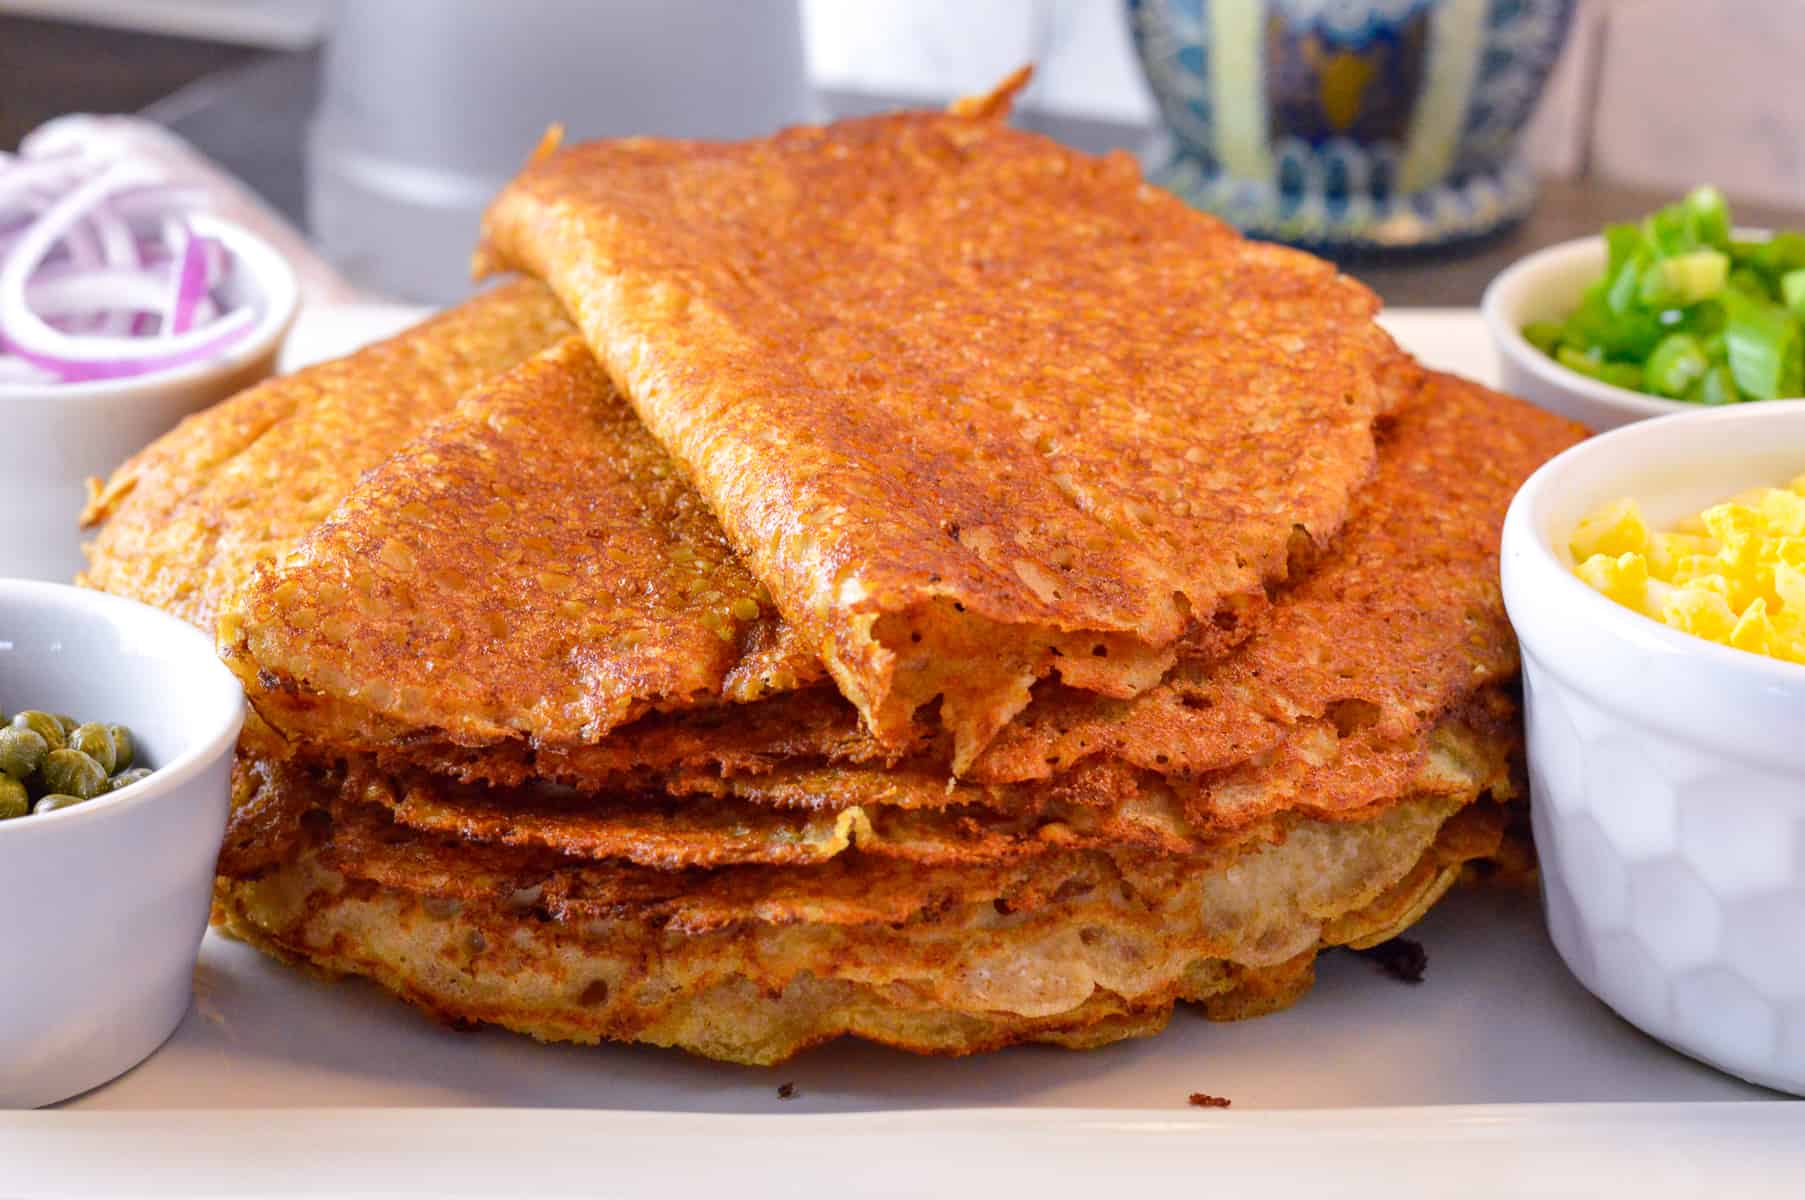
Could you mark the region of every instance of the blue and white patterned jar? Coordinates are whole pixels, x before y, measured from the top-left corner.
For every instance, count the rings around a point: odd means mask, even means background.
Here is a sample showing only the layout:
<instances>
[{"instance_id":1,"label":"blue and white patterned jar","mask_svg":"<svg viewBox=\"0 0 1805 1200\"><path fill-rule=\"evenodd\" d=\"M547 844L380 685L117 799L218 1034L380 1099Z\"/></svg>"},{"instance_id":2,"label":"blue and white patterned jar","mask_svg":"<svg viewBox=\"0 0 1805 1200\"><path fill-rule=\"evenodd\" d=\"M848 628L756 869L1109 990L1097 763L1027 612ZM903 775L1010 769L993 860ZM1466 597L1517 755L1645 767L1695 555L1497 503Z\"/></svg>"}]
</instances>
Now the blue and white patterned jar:
<instances>
[{"instance_id":1,"label":"blue and white patterned jar","mask_svg":"<svg viewBox=\"0 0 1805 1200\"><path fill-rule=\"evenodd\" d=\"M1195 204L1259 236L1335 250L1415 247L1484 236L1527 214L1535 187L1517 144L1566 36L1575 0L1127 0L1137 48L1167 125L1147 154L1149 176Z\"/></svg>"}]
</instances>

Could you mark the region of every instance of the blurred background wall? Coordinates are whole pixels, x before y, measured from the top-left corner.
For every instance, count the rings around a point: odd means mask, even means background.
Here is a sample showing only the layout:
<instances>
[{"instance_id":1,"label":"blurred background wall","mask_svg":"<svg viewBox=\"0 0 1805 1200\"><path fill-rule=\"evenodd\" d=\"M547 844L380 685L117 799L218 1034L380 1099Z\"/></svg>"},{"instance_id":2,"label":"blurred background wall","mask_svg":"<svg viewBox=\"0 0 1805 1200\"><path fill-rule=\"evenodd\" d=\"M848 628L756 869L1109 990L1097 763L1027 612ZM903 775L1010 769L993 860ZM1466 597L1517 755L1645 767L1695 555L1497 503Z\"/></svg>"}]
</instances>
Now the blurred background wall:
<instances>
[{"instance_id":1,"label":"blurred background wall","mask_svg":"<svg viewBox=\"0 0 1805 1200\"><path fill-rule=\"evenodd\" d=\"M1532 155L1542 172L1567 178L1593 174L1618 182L1672 190L1711 179L1732 195L1797 209L1805 198L1805 0L1583 0L1574 36L1529 138Z\"/></svg>"}]
</instances>

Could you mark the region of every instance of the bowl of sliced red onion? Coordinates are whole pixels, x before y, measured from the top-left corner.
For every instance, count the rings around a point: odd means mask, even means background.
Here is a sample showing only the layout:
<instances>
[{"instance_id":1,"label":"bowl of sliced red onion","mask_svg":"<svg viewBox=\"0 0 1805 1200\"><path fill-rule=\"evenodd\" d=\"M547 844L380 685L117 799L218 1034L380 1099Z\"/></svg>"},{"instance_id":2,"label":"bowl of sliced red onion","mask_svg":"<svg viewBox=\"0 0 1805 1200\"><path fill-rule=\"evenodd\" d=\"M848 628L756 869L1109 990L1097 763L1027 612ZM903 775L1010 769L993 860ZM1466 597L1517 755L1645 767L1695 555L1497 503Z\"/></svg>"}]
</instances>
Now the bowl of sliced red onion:
<instances>
[{"instance_id":1,"label":"bowl of sliced red onion","mask_svg":"<svg viewBox=\"0 0 1805 1200\"><path fill-rule=\"evenodd\" d=\"M296 277L282 256L258 236L207 211L204 193L168 183L154 166L129 159L107 159L65 146L49 152L0 155L0 429L0 507L10 516L8 535L0 540L0 575L68 581L82 568L78 524L90 478L104 478L126 458L191 414L269 375L300 301Z\"/></svg>"}]
</instances>

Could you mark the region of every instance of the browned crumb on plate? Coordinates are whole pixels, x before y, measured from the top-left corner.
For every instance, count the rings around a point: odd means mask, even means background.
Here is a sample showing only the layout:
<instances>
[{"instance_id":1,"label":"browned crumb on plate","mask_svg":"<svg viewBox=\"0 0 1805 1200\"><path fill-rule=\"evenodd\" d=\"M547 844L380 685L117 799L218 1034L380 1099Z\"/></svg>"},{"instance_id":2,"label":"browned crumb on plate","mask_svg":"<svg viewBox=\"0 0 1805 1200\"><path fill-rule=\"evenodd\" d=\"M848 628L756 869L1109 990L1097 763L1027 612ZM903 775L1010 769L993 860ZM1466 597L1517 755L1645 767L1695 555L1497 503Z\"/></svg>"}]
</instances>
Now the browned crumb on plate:
<instances>
[{"instance_id":1,"label":"browned crumb on plate","mask_svg":"<svg viewBox=\"0 0 1805 1200\"><path fill-rule=\"evenodd\" d=\"M1233 1102L1229 1099L1200 1092L1192 1092L1187 1099L1190 1106L1203 1108L1229 1108Z\"/></svg>"},{"instance_id":2,"label":"browned crumb on plate","mask_svg":"<svg viewBox=\"0 0 1805 1200\"><path fill-rule=\"evenodd\" d=\"M1374 962L1380 969L1393 978L1403 982L1414 984L1422 983L1427 963L1427 954L1421 943L1411 939L1399 937L1356 952Z\"/></svg>"},{"instance_id":3,"label":"browned crumb on plate","mask_svg":"<svg viewBox=\"0 0 1805 1200\"><path fill-rule=\"evenodd\" d=\"M795 1084L792 1082L786 1082L778 1086L777 1091L777 1099L786 1101L795 1098L796 1094Z\"/></svg>"}]
</instances>

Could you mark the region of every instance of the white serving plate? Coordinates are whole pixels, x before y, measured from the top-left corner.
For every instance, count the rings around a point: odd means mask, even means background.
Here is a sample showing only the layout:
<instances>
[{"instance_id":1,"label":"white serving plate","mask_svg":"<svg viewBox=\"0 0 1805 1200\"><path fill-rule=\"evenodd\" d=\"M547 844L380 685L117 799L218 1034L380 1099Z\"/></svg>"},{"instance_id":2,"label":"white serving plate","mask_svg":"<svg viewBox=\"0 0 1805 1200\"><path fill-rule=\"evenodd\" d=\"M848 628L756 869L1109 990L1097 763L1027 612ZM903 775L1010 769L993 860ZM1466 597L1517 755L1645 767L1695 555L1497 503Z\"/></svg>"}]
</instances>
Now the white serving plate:
<instances>
[{"instance_id":1,"label":"white serving plate","mask_svg":"<svg viewBox=\"0 0 1805 1200\"><path fill-rule=\"evenodd\" d=\"M1034 1184L1036 1197L1097 1196L1098 1183L1164 1179L1194 1192L1257 1183L1265 1195L1613 1195L1634 1190L1642 1197L1805 1196L1805 1106L1713 1071L1636 1032L1574 983L1549 944L1533 897L1487 891L1453 894L1413 932L1430 954L1425 983L1407 986L1346 952L1324 956L1314 991L1292 1010L1249 1023L1214 1026L1181 1007L1165 1035L1083 1053L1034 1046L966 1059L925 1059L853 1043L830 1044L775 1070L730 1067L644 1047L550 1047L501 1032L447 1032L362 982L324 984L211 933L202 947L194 1007L166 1048L130 1074L55 1111L0 1115L0 1195L146 1195L586 1192L669 1197L781 1193L915 1195ZM1391 313L1387 326L1426 363L1492 381L1497 363L1477 313L1467 309ZM287 347L291 367L405 326L415 310L358 308L304 312ZM1190 1108L1192 1091L1232 1098L1230 1110Z\"/></svg>"}]
</instances>

